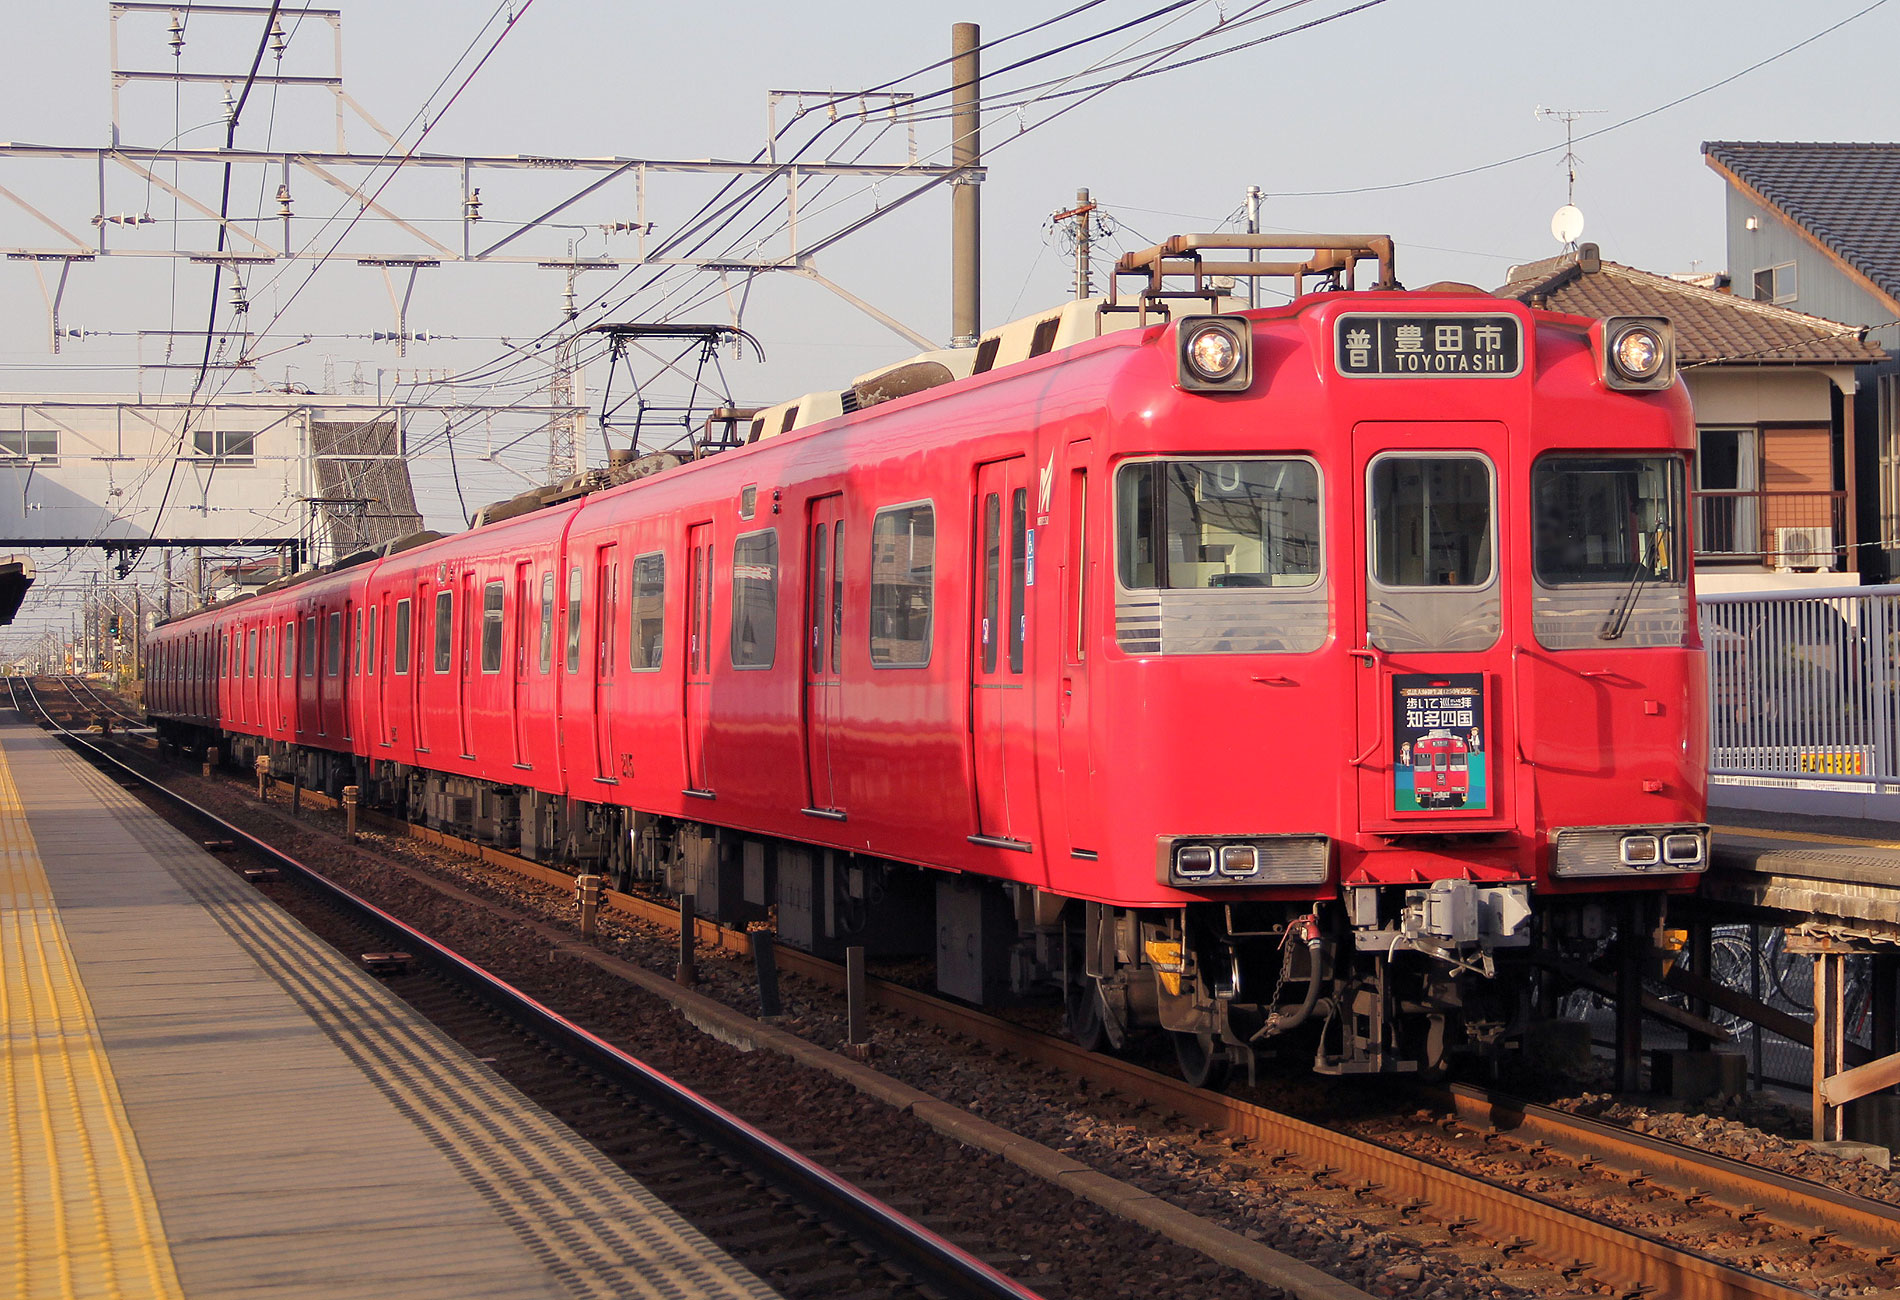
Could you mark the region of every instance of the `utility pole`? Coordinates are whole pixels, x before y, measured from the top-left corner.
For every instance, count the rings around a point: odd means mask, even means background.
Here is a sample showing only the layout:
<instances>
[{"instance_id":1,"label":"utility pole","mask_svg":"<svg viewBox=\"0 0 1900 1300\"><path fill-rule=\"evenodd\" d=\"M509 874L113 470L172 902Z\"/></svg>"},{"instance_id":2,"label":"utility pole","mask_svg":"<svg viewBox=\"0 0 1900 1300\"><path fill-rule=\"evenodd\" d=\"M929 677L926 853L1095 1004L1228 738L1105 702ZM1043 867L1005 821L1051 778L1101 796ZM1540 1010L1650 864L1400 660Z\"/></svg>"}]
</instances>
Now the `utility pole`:
<instances>
[{"instance_id":1,"label":"utility pole","mask_svg":"<svg viewBox=\"0 0 1900 1300\"><path fill-rule=\"evenodd\" d=\"M1077 190L1075 207L1052 215L1055 222L1075 221L1075 274L1074 297L1079 300L1092 297L1091 251L1093 216L1096 208L1086 187Z\"/></svg>"},{"instance_id":2,"label":"utility pole","mask_svg":"<svg viewBox=\"0 0 1900 1300\"><path fill-rule=\"evenodd\" d=\"M979 179L973 174L962 174L952 180L952 347L975 347L980 331L980 224ZM957 23L952 29L951 162L954 168L977 168L981 161L980 128L980 27L973 23Z\"/></svg>"},{"instance_id":3,"label":"utility pole","mask_svg":"<svg viewBox=\"0 0 1900 1300\"><path fill-rule=\"evenodd\" d=\"M1258 185L1248 186L1246 201L1247 233L1257 235L1260 231L1260 215L1262 191ZM1257 306L1257 276L1249 276L1247 294L1249 308Z\"/></svg>"}]
</instances>

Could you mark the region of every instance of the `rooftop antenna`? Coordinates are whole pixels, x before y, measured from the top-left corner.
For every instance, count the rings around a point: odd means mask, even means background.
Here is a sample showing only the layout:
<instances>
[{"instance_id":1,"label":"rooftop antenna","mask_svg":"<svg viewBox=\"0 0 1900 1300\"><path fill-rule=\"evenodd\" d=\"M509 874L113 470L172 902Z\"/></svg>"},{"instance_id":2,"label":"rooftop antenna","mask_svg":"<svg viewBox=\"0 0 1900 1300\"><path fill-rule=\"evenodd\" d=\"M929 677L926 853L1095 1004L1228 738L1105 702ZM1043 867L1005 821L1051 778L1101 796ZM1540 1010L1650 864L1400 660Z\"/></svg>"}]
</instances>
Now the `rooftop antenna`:
<instances>
[{"instance_id":1,"label":"rooftop antenna","mask_svg":"<svg viewBox=\"0 0 1900 1300\"><path fill-rule=\"evenodd\" d=\"M1578 157L1574 152L1574 123L1583 116L1603 113L1602 109L1557 109L1539 105L1534 110L1534 118L1539 121L1562 120L1566 129L1566 149L1563 160L1567 175L1566 203L1552 216L1551 227L1553 237L1564 246L1566 252L1574 252L1584 226L1583 212L1573 203Z\"/></svg>"}]
</instances>

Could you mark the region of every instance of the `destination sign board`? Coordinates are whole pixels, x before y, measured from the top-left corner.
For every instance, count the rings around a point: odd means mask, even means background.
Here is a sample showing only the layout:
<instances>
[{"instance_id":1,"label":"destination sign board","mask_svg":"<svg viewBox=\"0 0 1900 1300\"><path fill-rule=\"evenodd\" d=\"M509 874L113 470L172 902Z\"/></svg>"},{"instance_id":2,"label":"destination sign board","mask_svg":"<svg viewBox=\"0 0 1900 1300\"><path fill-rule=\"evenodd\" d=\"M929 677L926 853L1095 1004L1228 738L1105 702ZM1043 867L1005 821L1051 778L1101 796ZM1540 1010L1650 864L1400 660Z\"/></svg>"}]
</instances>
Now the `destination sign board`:
<instances>
[{"instance_id":1,"label":"destination sign board","mask_svg":"<svg viewBox=\"0 0 1900 1300\"><path fill-rule=\"evenodd\" d=\"M1341 375L1359 377L1512 377L1521 373L1523 365L1522 327L1517 317L1506 314L1407 315L1376 313L1344 313L1335 322L1335 365Z\"/></svg>"}]
</instances>

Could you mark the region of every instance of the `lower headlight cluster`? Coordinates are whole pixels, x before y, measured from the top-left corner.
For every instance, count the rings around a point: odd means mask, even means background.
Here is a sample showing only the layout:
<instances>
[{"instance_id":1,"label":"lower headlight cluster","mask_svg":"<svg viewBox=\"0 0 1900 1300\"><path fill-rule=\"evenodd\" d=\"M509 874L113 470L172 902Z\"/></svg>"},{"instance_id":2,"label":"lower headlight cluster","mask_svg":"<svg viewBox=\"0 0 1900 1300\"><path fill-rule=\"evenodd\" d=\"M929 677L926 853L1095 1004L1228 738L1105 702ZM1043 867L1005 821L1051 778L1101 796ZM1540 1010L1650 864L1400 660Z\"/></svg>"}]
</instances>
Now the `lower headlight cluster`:
<instances>
[{"instance_id":1,"label":"lower headlight cluster","mask_svg":"<svg viewBox=\"0 0 1900 1300\"><path fill-rule=\"evenodd\" d=\"M1575 878L1645 874L1667 874L1707 870L1709 827L1702 825L1660 827L1601 827L1561 829L1553 832L1552 875L1559 878Z\"/></svg>"},{"instance_id":2,"label":"lower headlight cluster","mask_svg":"<svg viewBox=\"0 0 1900 1300\"><path fill-rule=\"evenodd\" d=\"M1163 837L1160 842L1157 877L1161 883L1182 886L1319 884L1327 880L1330 867L1330 841L1322 834L1293 834L1249 837Z\"/></svg>"}]
</instances>

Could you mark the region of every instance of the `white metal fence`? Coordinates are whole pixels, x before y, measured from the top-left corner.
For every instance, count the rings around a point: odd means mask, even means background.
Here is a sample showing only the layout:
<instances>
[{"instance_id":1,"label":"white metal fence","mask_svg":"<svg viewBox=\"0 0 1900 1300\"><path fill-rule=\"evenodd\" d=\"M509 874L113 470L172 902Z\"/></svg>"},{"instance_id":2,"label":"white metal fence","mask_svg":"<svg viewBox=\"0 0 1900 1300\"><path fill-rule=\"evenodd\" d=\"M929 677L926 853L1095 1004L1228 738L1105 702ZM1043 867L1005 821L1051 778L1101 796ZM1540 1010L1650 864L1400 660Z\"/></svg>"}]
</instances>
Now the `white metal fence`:
<instances>
[{"instance_id":1,"label":"white metal fence","mask_svg":"<svg viewBox=\"0 0 1900 1300\"><path fill-rule=\"evenodd\" d=\"M1711 773L1717 777L1778 779L1873 792L1900 781L1900 587L1884 586L1701 597L1698 602L1702 635L1708 650L1712 740Z\"/></svg>"}]
</instances>

